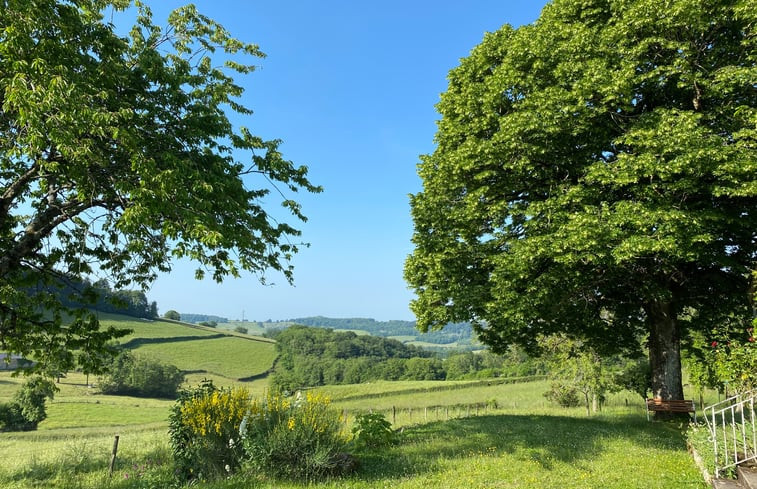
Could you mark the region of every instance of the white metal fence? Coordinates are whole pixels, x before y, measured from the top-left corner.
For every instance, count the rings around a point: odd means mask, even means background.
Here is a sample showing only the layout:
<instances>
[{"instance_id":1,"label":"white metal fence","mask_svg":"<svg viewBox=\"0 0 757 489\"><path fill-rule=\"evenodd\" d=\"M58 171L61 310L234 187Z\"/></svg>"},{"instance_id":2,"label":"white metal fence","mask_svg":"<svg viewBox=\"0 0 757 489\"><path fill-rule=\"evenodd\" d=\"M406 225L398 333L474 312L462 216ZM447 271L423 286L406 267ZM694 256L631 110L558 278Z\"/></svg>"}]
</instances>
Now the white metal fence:
<instances>
[{"instance_id":1,"label":"white metal fence","mask_svg":"<svg viewBox=\"0 0 757 489\"><path fill-rule=\"evenodd\" d=\"M721 472L744 462L757 459L757 416L755 412L755 399L757 395L757 390L747 393L737 395L704 409L705 417L709 429L713 444L715 464L715 478L719 477Z\"/></svg>"}]
</instances>

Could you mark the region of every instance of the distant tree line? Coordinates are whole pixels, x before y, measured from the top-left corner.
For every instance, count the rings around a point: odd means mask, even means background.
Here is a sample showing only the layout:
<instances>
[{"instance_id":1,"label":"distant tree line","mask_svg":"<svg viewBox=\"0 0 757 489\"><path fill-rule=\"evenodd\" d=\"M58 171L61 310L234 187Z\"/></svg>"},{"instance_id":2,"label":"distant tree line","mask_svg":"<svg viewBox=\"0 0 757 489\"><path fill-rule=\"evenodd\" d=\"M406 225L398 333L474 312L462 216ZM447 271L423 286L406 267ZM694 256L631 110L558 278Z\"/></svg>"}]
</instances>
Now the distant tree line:
<instances>
[{"instance_id":1,"label":"distant tree line","mask_svg":"<svg viewBox=\"0 0 757 489\"><path fill-rule=\"evenodd\" d=\"M185 322L194 323L199 323L203 322L208 323L215 323L216 325L220 323L227 323L229 322L228 318L212 315L189 313L181 313L180 315L181 319Z\"/></svg>"},{"instance_id":2,"label":"distant tree line","mask_svg":"<svg viewBox=\"0 0 757 489\"><path fill-rule=\"evenodd\" d=\"M291 319L288 322L314 327L365 331L374 336L388 337L393 336L415 336L421 341L439 344L449 344L458 341L468 341L472 336L472 328L470 323L449 323L441 330L422 333L417 329L414 321L393 320L387 321L380 321L370 318L331 318L320 316L303 318Z\"/></svg>"},{"instance_id":3,"label":"distant tree line","mask_svg":"<svg viewBox=\"0 0 757 489\"><path fill-rule=\"evenodd\" d=\"M144 292L137 290L112 290L107 280L98 280L93 283L88 280L65 276L61 276L52 282L30 287L32 293L37 293L41 289L57 296L64 307L69 308L85 308L94 309L101 312L119 314L140 318L152 319L158 317L158 307L155 301L149 301Z\"/></svg>"},{"instance_id":4,"label":"distant tree line","mask_svg":"<svg viewBox=\"0 0 757 489\"><path fill-rule=\"evenodd\" d=\"M285 390L295 390L299 388L335 384L351 384L379 380L426 380L467 379L498 376L520 376L544 373L543 363L529 358L520 351L512 350L510 355L501 356L488 353L459 353L444 359L433 353L418 347L404 344L396 340L367 335L358 335L353 332L338 332L331 329L295 325L275 333L278 358L272 377L274 387Z\"/></svg>"},{"instance_id":5,"label":"distant tree line","mask_svg":"<svg viewBox=\"0 0 757 489\"><path fill-rule=\"evenodd\" d=\"M115 313L140 318L153 319L158 317L158 307L155 301L149 302L144 292L136 290L111 290L106 281L98 281L93 284L97 297L95 304L92 307L102 312Z\"/></svg>"}]
</instances>

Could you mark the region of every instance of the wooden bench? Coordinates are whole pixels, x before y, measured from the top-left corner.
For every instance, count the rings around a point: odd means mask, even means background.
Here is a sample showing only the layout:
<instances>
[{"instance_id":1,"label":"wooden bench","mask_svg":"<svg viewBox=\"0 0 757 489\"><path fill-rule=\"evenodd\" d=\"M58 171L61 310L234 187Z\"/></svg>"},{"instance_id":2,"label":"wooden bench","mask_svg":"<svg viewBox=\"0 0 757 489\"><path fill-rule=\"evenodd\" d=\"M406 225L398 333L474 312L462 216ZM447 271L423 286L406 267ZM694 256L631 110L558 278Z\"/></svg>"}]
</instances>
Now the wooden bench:
<instances>
[{"instance_id":1,"label":"wooden bench","mask_svg":"<svg viewBox=\"0 0 757 489\"><path fill-rule=\"evenodd\" d=\"M654 412L690 413L694 413L694 421L697 422L695 404L693 400L673 400L651 399L646 399L647 419L650 419L649 413Z\"/></svg>"}]
</instances>

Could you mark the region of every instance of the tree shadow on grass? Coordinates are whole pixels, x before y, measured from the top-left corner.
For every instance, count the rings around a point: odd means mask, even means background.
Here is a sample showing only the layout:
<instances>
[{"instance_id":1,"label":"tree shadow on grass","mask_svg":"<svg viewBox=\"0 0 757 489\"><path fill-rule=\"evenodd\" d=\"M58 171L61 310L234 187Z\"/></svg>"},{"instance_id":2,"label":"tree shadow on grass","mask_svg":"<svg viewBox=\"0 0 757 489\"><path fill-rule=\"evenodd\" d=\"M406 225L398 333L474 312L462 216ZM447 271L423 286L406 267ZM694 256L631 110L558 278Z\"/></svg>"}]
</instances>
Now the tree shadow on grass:
<instances>
[{"instance_id":1,"label":"tree shadow on grass","mask_svg":"<svg viewBox=\"0 0 757 489\"><path fill-rule=\"evenodd\" d=\"M214 334L202 336L181 336L167 337L147 338L137 337L139 338L134 338L120 345L121 348L126 349L134 349L143 345L156 344L177 343L181 342L209 340L229 337L229 335L222 334Z\"/></svg>"},{"instance_id":2,"label":"tree shadow on grass","mask_svg":"<svg viewBox=\"0 0 757 489\"><path fill-rule=\"evenodd\" d=\"M357 477L370 480L412 476L437 471L439 460L473 458L483 454L514 454L537 463L547 470L551 469L556 460L577 467L601 455L606 441L614 439L623 439L643 448L681 450L685 445L684 437L678 426L670 423L651 423L636 415L605 417L580 418L563 416L529 415L489 415L435 422L405 429L402 445L388 451L361 456L362 468Z\"/></svg>"}]
</instances>

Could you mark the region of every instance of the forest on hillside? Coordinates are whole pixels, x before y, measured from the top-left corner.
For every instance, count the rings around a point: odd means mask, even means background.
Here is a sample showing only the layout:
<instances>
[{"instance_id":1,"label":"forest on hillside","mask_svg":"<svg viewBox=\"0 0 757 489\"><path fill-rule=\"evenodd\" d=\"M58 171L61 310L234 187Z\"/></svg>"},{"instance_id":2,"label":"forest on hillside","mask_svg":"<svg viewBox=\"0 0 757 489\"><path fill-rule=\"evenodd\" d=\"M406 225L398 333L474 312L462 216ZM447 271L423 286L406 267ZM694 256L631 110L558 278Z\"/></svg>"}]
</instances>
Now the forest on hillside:
<instances>
[{"instance_id":1,"label":"forest on hillside","mask_svg":"<svg viewBox=\"0 0 757 489\"><path fill-rule=\"evenodd\" d=\"M279 331L275 335L278 358L273 372L272 383L276 388L291 391L304 387L338 384L355 384L378 380L433 380L487 378L501 376L524 376L546 373L543 361L531 358L521 351L513 350L506 355L496 355L488 351L479 353L463 352L452 354L445 358L427 350L392 339L366 335L358 335L353 332L295 325Z\"/></svg>"}]
</instances>

